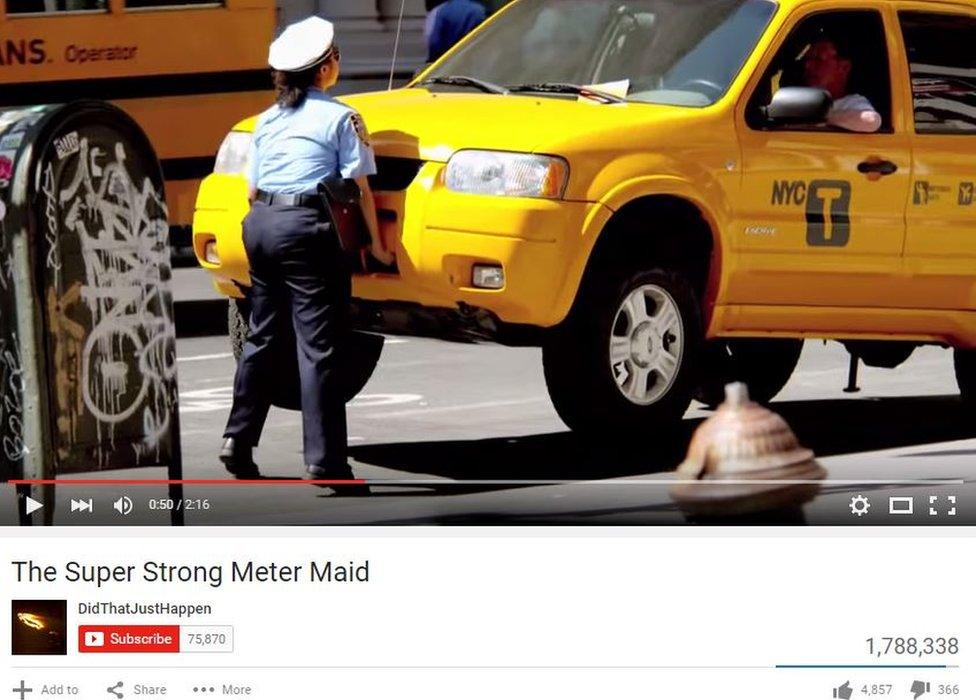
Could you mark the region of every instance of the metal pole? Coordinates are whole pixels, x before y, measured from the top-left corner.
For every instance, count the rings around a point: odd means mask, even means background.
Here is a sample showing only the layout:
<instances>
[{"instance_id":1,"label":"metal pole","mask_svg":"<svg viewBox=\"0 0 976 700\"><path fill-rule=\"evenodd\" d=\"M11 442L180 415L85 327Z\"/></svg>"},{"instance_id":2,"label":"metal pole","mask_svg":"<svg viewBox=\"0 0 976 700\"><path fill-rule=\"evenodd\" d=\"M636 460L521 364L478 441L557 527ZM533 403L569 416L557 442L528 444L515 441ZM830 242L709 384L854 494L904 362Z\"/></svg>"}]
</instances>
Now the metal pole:
<instances>
[{"instance_id":1,"label":"metal pole","mask_svg":"<svg viewBox=\"0 0 976 700\"><path fill-rule=\"evenodd\" d=\"M33 515L27 514L26 507L26 499L32 495L31 486L20 484L16 486L16 506L18 510L19 526L31 526L33 523Z\"/></svg>"},{"instance_id":2,"label":"metal pole","mask_svg":"<svg viewBox=\"0 0 976 700\"><path fill-rule=\"evenodd\" d=\"M42 309L40 301L44 296L36 288L34 269L35 258L29 227L25 223L14 233L11 240L15 274L14 295L17 311L17 334L22 373L23 479L55 479L56 471L48 403L50 395L46 377L46 347L44 342ZM39 497L44 506L43 517L45 524L52 525L55 507L55 490L53 485L43 485ZM27 195L27 178L33 173L24 172L31 158L21 158L16 176L22 184L14 197Z\"/></svg>"},{"instance_id":3,"label":"metal pole","mask_svg":"<svg viewBox=\"0 0 976 700\"><path fill-rule=\"evenodd\" d=\"M183 480L183 467L180 419L178 401L173 410L172 427L170 436L172 453L168 465L168 478L171 482ZM169 497L172 502L171 515L171 526L185 526L184 511L181 503L184 496L183 484L179 483L169 483Z\"/></svg>"},{"instance_id":4,"label":"metal pole","mask_svg":"<svg viewBox=\"0 0 976 700\"><path fill-rule=\"evenodd\" d=\"M858 376L858 372L860 359L858 355L854 353L850 353L850 360L847 386L842 390L846 393L856 393L860 391L860 389L857 384Z\"/></svg>"},{"instance_id":5,"label":"metal pole","mask_svg":"<svg viewBox=\"0 0 976 700\"><path fill-rule=\"evenodd\" d=\"M401 0L401 4L400 8L392 60L388 86L388 90L392 90L398 54L399 45L402 31L402 26L406 0Z\"/></svg>"}]
</instances>

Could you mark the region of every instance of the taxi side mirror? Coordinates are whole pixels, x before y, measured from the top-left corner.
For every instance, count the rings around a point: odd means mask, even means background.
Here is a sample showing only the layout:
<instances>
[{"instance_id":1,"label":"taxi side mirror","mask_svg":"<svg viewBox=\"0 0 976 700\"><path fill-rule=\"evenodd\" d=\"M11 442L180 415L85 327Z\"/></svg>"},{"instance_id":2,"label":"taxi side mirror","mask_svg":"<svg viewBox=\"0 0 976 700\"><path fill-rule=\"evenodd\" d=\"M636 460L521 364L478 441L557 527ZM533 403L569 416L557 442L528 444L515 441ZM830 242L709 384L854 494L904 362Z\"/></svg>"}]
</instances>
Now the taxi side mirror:
<instances>
[{"instance_id":1,"label":"taxi side mirror","mask_svg":"<svg viewBox=\"0 0 976 700\"><path fill-rule=\"evenodd\" d=\"M820 88L800 87L785 87L778 90L774 95L770 104L765 107L761 108L762 115L768 122L776 124L796 124L825 122L832 103L832 98L828 92Z\"/></svg>"}]
</instances>

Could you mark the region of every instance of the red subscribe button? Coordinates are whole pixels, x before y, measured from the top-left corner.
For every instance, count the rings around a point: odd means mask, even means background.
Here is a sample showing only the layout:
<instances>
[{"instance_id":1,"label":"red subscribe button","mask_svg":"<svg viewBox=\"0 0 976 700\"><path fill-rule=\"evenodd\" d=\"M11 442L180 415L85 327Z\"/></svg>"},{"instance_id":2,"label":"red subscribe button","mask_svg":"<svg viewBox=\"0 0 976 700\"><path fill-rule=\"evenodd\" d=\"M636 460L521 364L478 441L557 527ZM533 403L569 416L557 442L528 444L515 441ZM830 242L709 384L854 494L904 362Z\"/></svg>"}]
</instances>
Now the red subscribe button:
<instances>
[{"instance_id":1,"label":"red subscribe button","mask_svg":"<svg viewBox=\"0 0 976 700\"><path fill-rule=\"evenodd\" d=\"M114 625L110 626L79 626L78 652L85 653L178 653L180 649L180 626L136 625Z\"/></svg>"}]
</instances>

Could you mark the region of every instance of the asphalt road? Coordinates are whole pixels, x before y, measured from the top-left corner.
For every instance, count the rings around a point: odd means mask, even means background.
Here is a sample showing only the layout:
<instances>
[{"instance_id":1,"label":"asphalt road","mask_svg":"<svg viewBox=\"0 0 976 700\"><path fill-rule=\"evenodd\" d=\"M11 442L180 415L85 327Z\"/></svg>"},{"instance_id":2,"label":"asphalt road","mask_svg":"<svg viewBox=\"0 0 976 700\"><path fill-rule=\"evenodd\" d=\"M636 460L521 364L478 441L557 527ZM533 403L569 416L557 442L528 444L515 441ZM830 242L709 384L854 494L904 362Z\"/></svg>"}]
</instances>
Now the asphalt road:
<instances>
[{"instance_id":1,"label":"asphalt road","mask_svg":"<svg viewBox=\"0 0 976 700\"><path fill-rule=\"evenodd\" d=\"M369 499L327 497L320 489L294 483L302 470L300 414L273 408L256 459L269 483L265 486L186 487L186 497L208 500L208 508L186 512L188 524L436 523L683 524L687 521L668 496L670 473L683 457L691 432L710 412L694 404L679 431L657 432L650 428L636 449L609 433L598 443L584 443L565 430L546 395L539 350L456 344L416 338L390 338L374 377L348 409L350 442L357 477L403 481L376 489ZM836 343L807 342L797 372L773 405L827 469L831 480L800 517L795 513L762 520L763 524L804 520L810 524L973 524L976 498L976 417L965 413L958 399L949 350L922 347L898 370L862 368L859 394L844 394L848 354ZM235 365L225 337L213 335L178 340L178 360L185 478L222 480L226 475L216 458L230 402ZM170 516L163 506L153 510L149 501L166 496L165 487L59 487L47 516L59 524L165 524ZM153 468L76 476L112 478L165 478L165 470ZM889 515L889 496L914 497L913 515ZM0 522L13 520L13 488L0 488ZM125 493L133 498L135 511L125 518L111 510L112 501ZM69 498L94 497L95 513L70 513ZM872 503L866 515L854 516L848 504L859 494ZM905 484L900 481L922 479L965 480L965 485ZM588 483L537 485L524 480L593 480ZM956 516L949 516L949 495L956 496ZM205 287L181 294L207 298ZM936 496L936 517L929 514L929 496ZM509 480L523 483L484 483Z\"/></svg>"}]
</instances>

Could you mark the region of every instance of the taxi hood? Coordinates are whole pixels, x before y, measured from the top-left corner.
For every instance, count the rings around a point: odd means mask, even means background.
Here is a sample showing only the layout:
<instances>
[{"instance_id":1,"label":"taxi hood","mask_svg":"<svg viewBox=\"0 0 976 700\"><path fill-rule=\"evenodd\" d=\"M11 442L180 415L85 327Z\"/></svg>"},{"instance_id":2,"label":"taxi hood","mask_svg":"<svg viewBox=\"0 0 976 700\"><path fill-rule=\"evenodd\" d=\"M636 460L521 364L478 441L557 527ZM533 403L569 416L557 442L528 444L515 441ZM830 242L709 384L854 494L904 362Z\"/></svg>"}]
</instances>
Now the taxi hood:
<instances>
[{"instance_id":1,"label":"taxi hood","mask_svg":"<svg viewBox=\"0 0 976 700\"><path fill-rule=\"evenodd\" d=\"M360 112L368 128L373 145L379 155L445 162L457 151L463 149L480 149L563 154L565 149L584 148L588 135L628 133L624 130L652 121L669 121L687 114L688 109L646 104L603 104L588 100L529 95L501 95L466 92L431 92L425 89L401 89L387 92L343 96L341 100Z\"/></svg>"}]
</instances>

